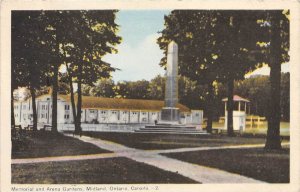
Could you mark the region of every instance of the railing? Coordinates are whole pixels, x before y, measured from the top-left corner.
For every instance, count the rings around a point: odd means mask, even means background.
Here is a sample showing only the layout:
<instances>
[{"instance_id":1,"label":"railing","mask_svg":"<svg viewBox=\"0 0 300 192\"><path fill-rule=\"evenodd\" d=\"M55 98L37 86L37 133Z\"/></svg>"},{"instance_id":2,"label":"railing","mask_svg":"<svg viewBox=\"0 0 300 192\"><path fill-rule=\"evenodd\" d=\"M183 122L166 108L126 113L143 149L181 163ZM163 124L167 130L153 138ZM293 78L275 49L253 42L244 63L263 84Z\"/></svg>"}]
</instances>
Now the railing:
<instances>
[{"instance_id":1,"label":"railing","mask_svg":"<svg viewBox=\"0 0 300 192\"><path fill-rule=\"evenodd\" d=\"M246 126L250 127L251 128L260 128L265 122L266 124L266 118L264 117L256 116L250 115L252 116L247 116L246 119Z\"/></svg>"}]
</instances>

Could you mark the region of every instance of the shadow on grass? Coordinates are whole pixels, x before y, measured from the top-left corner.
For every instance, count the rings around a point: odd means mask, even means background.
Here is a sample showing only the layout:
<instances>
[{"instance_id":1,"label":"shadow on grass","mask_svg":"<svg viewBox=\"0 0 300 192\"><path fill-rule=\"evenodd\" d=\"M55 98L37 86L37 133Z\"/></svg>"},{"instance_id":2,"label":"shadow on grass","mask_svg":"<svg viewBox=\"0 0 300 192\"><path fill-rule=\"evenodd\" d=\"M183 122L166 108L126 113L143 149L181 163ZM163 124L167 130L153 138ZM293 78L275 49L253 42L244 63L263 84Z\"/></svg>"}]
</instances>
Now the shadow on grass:
<instances>
[{"instance_id":1,"label":"shadow on grass","mask_svg":"<svg viewBox=\"0 0 300 192\"><path fill-rule=\"evenodd\" d=\"M29 158L46 157L57 156L76 155L93 154L110 152L100 148L92 144L81 141L75 138L68 137L63 135L59 133L55 133L42 131L36 132L30 132L26 134L20 139L12 141L12 159L21 158Z\"/></svg>"},{"instance_id":2,"label":"shadow on grass","mask_svg":"<svg viewBox=\"0 0 300 192\"><path fill-rule=\"evenodd\" d=\"M289 167L290 163L289 162L289 149L285 148L281 150L267 151L262 148L255 148L247 149L229 149L215 150L201 151L178 153L162 154L168 157L177 159L188 162L206 166L221 169L226 171L243 175L254 178L260 180L272 183L289 183L289 173L290 175Z\"/></svg>"},{"instance_id":3,"label":"shadow on grass","mask_svg":"<svg viewBox=\"0 0 300 192\"><path fill-rule=\"evenodd\" d=\"M265 144L265 138L247 137L228 137L224 135L187 135L165 134L153 134L145 133L147 134L139 133L127 133L105 132L84 132L83 135L102 139L111 141L125 145L129 147L148 150L157 149L172 149L176 148L199 147L207 147L235 145L250 144Z\"/></svg>"},{"instance_id":4,"label":"shadow on grass","mask_svg":"<svg viewBox=\"0 0 300 192\"><path fill-rule=\"evenodd\" d=\"M149 183L198 183L183 176L170 172L162 170L152 166L141 163L125 158L111 158L109 159L86 160L80 161L56 162L29 164L22 164L12 165L12 183L17 184L126 184Z\"/></svg>"}]
</instances>

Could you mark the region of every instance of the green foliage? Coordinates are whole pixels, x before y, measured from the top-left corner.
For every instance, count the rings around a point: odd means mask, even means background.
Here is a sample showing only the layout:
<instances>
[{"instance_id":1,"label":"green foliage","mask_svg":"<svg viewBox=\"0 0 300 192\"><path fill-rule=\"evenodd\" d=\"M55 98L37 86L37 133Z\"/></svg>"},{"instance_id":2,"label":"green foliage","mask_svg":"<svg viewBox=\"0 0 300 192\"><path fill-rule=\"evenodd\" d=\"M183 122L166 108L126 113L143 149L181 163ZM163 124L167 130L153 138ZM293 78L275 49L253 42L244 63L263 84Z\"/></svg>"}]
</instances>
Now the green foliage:
<instances>
[{"instance_id":1,"label":"green foliage","mask_svg":"<svg viewBox=\"0 0 300 192\"><path fill-rule=\"evenodd\" d=\"M128 81L118 82L115 88L116 94L116 96L121 98L140 99L150 99L149 92L149 82L145 80L140 80L136 81Z\"/></svg>"},{"instance_id":2,"label":"green foliage","mask_svg":"<svg viewBox=\"0 0 300 192\"><path fill-rule=\"evenodd\" d=\"M166 78L159 75L158 75L151 80L149 84L149 98L157 100L162 100L164 99L165 89Z\"/></svg>"},{"instance_id":3,"label":"green foliage","mask_svg":"<svg viewBox=\"0 0 300 192\"><path fill-rule=\"evenodd\" d=\"M235 11L213 10L175 10L169 15L165 17L165 28L162 32L162 36L157 40L160 47L166 53L168 43L173 40L178 43L179 49L179 74L186 76L200 84L206 84L216 80L220 82L227 82L228 78L243 79L245 73L256 68L260 64L253 58L254 54L259 48L256 43L257 41L254 30L260 27L256 20L265 12L261 11ZM165 66L166 62L166 56L161 61L160 65Z\"/></svg>"},{"instance_id":4,"label":"green foliage","mask_svg":"<svg viewBox=\"0 0 300 192\"><path fill-rule=\"evenodd\" d=\"M110 97L111 98L115 97L115 85L113 80L109 79L99 79L93 86L87 85L83 85L82 90L82 94L88 96L106 97Z\"/></svg>"},{"instance_id":5,"label":"green foliage","mask_svg":"<svg viewBox=\"0 0 300 192\"><path fill-rule=\"evenodd\" d=\"M115 70L111 65L101 60L104 54L118 52L114 47L122 40L116 34L118 30L118 26L115 22L115 18L116 10L105 10L101 11L91 10L71 11L67 10L65 11L13 11L12 18L12 86L13 90L19 86L27 86L37 88L43 85L53 85L52 129L56 132L57 116L57 92L68 93L68 87L73 90L72 84L74 80L78 85L78 105L77 110L81 112L81 84L87 84L91 85L100 78L105 78L110 77L110 73ZM65 82L60 84L60 87L64 86L63 90L59 90L58 80L59 68L62 64L66 64L69 77L65 77L68 81L69 85ZM79 123L80 125L80 113L77 113ZM71 102L74 103L74 98ZM31 92L34 92L33 88Z\"/></svg>"},{"instance_id":6,"label":"green foliage","mask_svg":"<svg viewBox=\"0 0 300 192\"><path fill-rule=\"evenodd\" d=\"M281 115L281 119L285 121L289 121L290 119L290 74L288 73L284 73L281 77L281 89L280 96L281 94L280 101Z\"/></svg>"},{"instance_id":7,"label":"green foliage","mask_svg":"<svg viewBox=\"0 0 300 192\"><path fill-rule=\"evenodd\" d=\"M37 88L48 83L47 72L49 67L47 59L45 56L47 55L50 49L45 43L46 35L44 32L46 25L43 21L43 16L42 12L36 11L13 11L12 14L12 89L15 89L19 87L32 87Z\"/></svg>"}]
</instances>

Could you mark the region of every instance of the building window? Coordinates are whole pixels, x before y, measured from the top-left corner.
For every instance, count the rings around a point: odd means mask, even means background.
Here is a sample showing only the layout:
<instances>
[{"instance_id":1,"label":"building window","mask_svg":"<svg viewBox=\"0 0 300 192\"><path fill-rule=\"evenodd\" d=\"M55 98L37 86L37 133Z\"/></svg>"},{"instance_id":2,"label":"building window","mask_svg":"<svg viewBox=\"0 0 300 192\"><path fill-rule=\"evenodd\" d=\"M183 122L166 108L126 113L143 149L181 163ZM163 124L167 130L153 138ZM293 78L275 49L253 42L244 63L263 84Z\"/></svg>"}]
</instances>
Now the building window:
<instances>
[{"instance_id":1,"label":"building window","mask_svg":"<svg viewBox=\"0 0 300 192\"><path fill-rule=\"evenodd\" d=\"M69 119L69 115L64 115L65 120L66 119Z\"/></svg>"},{"instance_id":2,"label":"building window","mask_svg":"<svg viewBox=\"0 0 300 192\"><path fill-rule=\"evenodd\" d=\"M95 113L95 110L90 110L90 113Z\"/></svg>"},{"instance_id":3,"label":"building window","mask_svg":"<svg viewBox=\"0 0 300 192\"><path fill-rule=\"evenodd\" d=\"M44 118L44 114L41 114L41 118Z\"/></svg>"},{"instance_id":4,"label":"building window","mask_svg":"<svg viewBox=\"0 0 300 192\"><path fill-rule=\"evenodd\" d=\"M123 114L127 114L127 112L123 112Z\"/></svg>"},{"instance_id":5,"label":"building window","mask_svg":"<svg viewBox=\"0 0 300 192\"><path fill-rule=\"evenodd\" d=\"M152 115L156 115L156 113L152 113Z\"/></svg>"},{"instance_id":6,"label":"building window","mask_svg":"<svg viewBox=\"0 0 300 192\"><path fill-rule=\"evenodd\" d=\"M69 110L70 108L70 106L69 105L65 105L65 110Z\"/></svg>"},{"instance_id":7,"label":"building window","mask_svg":"<svg viewBox=\"0 0 300 192\"><path fill-rule=\"evenodd\" d=\"M145 111L144 113L143 111L142 115L146 115Z\"/></svg>"}]
</instances>

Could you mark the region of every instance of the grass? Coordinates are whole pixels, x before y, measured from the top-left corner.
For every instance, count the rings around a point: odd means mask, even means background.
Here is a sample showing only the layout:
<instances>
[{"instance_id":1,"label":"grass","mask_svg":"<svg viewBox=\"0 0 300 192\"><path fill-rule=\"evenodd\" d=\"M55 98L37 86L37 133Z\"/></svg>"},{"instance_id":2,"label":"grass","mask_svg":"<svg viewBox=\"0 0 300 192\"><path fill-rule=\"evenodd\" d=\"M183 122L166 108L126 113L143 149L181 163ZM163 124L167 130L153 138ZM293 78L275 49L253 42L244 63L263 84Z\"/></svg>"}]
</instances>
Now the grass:
<instances>
[{"instance_id":1,"label":"grass","mask_svg":"<svg viewBox=\"0 0 300 192\"><path fill-rule=\"evenodd\" d=\"M12 165L12 183L17 184L126 184L149 183L196 183L195 181L177 174L159 169L152 166L141 163L125 158L111 158L109 159L86 160L78 161L58 162L54 162L31 164L22 164Z\"/></svg>"},{"instance_id":2,"label":"grass","mask_svg":"<svg viewBox=\"0 0 300 192\"><path fill-rule=\"evenodd\" d=\"M272 183L289 183L289 149L286 148L282 150L272 151L266 151L261 148L253 148L249 149L226 149L218 150L202 151L190 152L178 153L162 154L164 155L173 158L192 163L206 166L221 169L226 171L243 175L254 178L260 180Z\"/></svg>"},{"instance_id":3,"label":"grass","mask_svg":"<svg viewBox=\"0 0 300 192\"><path fill-rule=\"evenodd\" d=\"M265 138L243 137L228 137L224 135L185 135L165 134L161 134L125 133L103 132L84 132L83 134L88 136L102 139L111 141L134 148L150 150L155 149L169 149L178 148L195 147L218 146L238 145L245 144L265 144Z\"/></svg>"},{"instance_id":4,"label":"grass","mask_svg":"<svg viewBox=\"0 0 300 192\"><path fill-rule=\"evenodd\" d=\"M12 145L12 159L21 158L31 158L44 157L57 156L76 155L93 154L109 152L109 151L100 148L94 145L81 141L77 139L65 136L61 134L57 133L39 131L35 133L32 132L23 136L21 140L13 140Z\"/></svg>"},{"instance_id":5,"label":"grass","mask_svg":"<svg viewBox=\"0 0 300 192\"><path fill-rule=\"evenodd\" d=\"M285 122L281 121L280 124L280 128L282 129L286 129L290 128L290 122ZM212 126L215 128L223 128L224 126L224 122L222 123L215 121L214 121ZM268 127L268 123L267 121L263 121L261 125L259 125L259 128L266 129ZM246 129L251 129L251 126L247 124L246 127ZM254 128L258 128L258 125L254 125ZM204 125L203 123L202 127L206 127L205 123Z\"/></svg>"}]
</instances>

